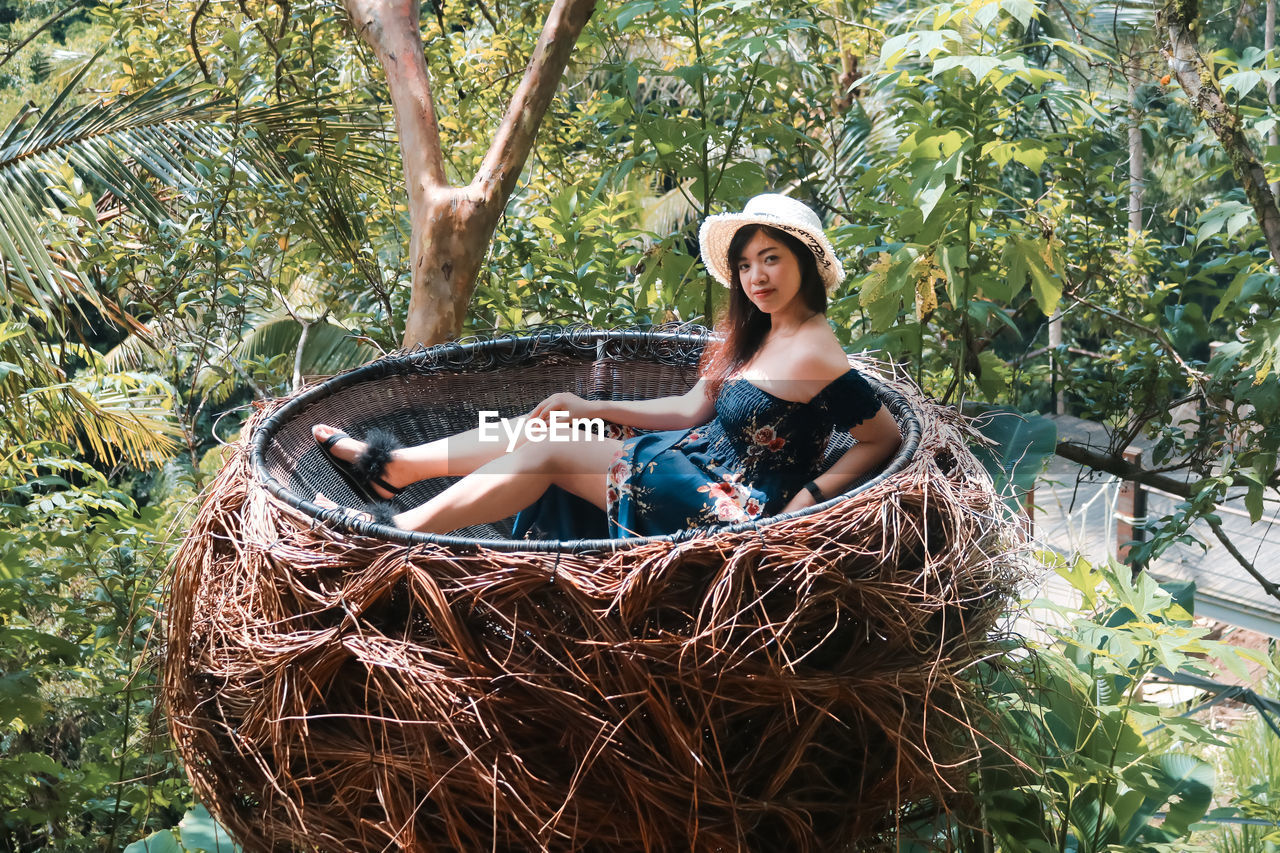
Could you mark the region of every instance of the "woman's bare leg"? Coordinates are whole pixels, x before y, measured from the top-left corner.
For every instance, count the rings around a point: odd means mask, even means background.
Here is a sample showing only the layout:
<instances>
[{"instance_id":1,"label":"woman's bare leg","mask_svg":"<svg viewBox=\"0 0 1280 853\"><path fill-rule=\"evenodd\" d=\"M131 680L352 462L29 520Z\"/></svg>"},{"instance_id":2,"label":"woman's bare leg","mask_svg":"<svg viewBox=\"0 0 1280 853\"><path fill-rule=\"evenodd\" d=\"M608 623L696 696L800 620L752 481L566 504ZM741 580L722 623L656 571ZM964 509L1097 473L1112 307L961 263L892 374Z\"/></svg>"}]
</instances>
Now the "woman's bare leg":
<instances>
[{"instance_id":1,"label":"woman's bare leg","mask_svg":"<svg viewBox=\"0 0 1280 853\"><path fill-rule=\"evenodd\" d=\"M506 426L495 424L488 429L489 439L484 438L479 427L468 431L414 446L400 448L392 452L391 457L381 478L395 487L403 487L420 480L444 476L465 476L506 453L511 442L508 430L515 433L513 449L523 445L526 441L524 426L527 415L506 421ZM330 451L339 458L349 462L365 449L365 442L349 438L338 441ZM317 442L322 442L340 430L326 424L317 424L312 427L313 436Z\"/></svg>"},{"instance_id":2,"label":"woman's bare leg","mask_svg":"<svg viewBox=\"0 0 1280 853\"><path fill-rule=\"evenodd\" d=\"M623 443L614 439L580 440L564 442L526 442L509 454L504 454L481 466L440 494L423 504L395 516L397 527L443 534L462 527L503 519L531 505L553 484L591 502L602 509L606 508L606 472Z\"/></svg>"}]
</instances>

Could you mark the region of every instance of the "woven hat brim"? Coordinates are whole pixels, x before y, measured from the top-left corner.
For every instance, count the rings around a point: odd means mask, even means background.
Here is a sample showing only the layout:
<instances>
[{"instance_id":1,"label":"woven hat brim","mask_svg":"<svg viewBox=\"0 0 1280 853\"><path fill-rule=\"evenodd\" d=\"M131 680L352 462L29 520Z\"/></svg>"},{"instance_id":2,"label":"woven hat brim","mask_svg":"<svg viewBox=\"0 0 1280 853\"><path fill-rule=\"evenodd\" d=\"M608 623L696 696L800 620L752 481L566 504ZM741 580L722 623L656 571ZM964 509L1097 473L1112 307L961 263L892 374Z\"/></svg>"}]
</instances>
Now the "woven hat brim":
<instances>
[{"instance_id":1,"label":"woven hat brim","mask_svg":"<svg viewBox=\"0 0 1280 853\"><path fill-rule=\"evenodd\" d=\"M728 251L734 234L743 226L755 224L766 225L794 235L804 243L814 255L819 273L828 294L845 279L845 271L835 252L834 248L824 233L765 214L728 213L713 215L704 220L699 231L700 253L705 266L715 279L728 288L732 282Z\"/></svg>"}]
</instances>

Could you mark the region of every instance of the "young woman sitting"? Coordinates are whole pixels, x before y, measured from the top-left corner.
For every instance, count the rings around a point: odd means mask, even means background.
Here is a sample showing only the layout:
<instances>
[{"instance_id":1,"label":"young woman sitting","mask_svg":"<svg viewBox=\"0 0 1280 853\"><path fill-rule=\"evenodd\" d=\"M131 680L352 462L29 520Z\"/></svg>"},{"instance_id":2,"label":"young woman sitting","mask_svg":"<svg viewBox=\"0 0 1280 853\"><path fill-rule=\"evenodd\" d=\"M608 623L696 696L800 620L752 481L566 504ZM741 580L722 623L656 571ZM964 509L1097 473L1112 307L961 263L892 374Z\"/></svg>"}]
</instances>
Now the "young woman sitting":
<instances>
[{"instance_id":1,"label":"young woman sitting","mask_svg":"<svg viewBox=\"0 0 1280 853\"><path fill-rule=\"evenodd\" d=\"M315 440L357 491L375 499L390 499L411 482L442 476L462 476L458 482L419 506L398 512L390 503L372 503L365 511L377 521L406 529L441 533L518 514L514 536L539 535L562 539L659 535L690 528L736 523L800 509L840 493L888 460L902 441L898 426L859 371L851 367L825 316L828 293L844 279L844 271L814 212L802 203L775 193L753 197L741 213L709 216L700 230L700 254L710 273L731 291L728 309L702 359L698 382L682 396L636 401L588 401L570 393L556 393L504 430L477 429L413 447L399 447L389 435L374 431L362 443L323 423L312 428ZM557 411L557 419L599 419L643 432L624 438L602 438L579 430L567 441L531 440L527 420L547 421ZM857 442L825 471L820 470L832 429L846 430Z\"/></svg>"}]
</instances>

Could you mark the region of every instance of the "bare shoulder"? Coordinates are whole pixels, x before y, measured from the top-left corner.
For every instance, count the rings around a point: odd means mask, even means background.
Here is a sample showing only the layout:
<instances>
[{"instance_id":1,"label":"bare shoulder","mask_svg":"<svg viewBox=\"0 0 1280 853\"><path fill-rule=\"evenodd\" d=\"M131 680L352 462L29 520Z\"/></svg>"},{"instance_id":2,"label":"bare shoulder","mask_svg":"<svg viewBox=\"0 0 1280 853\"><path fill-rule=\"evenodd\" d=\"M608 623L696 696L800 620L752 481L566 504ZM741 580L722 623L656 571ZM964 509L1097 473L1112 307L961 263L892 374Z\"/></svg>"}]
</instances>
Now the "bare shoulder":
<instances>
[{"instance_id":1,"label":"bare shoulder","mask_svg":"<svg viewBox=\"0 0 1280 853\"><path fill-rule=\"evenodd\" d=\"M810 399L835 379L847 372L849 368L847 358L829 326L824 322L814 324L788 341L786 349L773 352L767 362L759 364L765 389L779 397L803 401Z\"/></svg>"},{"instance_id":2,"label":"bare shoulder","mask_svg":"<svg viewBox=\"0 0 1280 853\"><path fill-rule=\"evenodd\" d=\"M848 371L849 363L846 355L826 321L808 326L796 339L795 345L788 354L794 372L790 378L800 380L811 380L823 385Z\"/></svg>"}]
</instances>

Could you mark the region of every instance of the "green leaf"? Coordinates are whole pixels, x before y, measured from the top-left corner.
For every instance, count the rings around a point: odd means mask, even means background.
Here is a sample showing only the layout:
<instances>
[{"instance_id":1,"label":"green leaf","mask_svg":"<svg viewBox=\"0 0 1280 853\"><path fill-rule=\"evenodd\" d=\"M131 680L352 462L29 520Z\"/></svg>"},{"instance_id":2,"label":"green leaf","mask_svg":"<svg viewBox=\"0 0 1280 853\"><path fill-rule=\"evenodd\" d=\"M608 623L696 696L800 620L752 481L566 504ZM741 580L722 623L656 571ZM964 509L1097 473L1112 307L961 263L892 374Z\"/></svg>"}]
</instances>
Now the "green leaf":
<instances>
[{"instance_id":1,"label":"green leaf","mask_svg":"<svg viewBox=\"0 0 1280 853\"><path fill-rule=\"evenodd\" d=\"M1050 273L1038 255L1028 259L1028 267L1031 277L1031 289L1033 297L1046 317L1050 316L1054 313L1061 298L1063 287L1062 281Z\"/></svg>"},{"instance_id":2,"label":"green leaf","mask_svg":"<svg viewBox=\"0 0 1280 853\"><path fill-rule=\"evenodd\" d=\"M185 853L184 848L179 843L171 830L166 829L154 833L125 847L123 853Z\"/></svg>"},{"instance_id":3,"label":"green leaf","mask_svg":"<svg viewBox=\"0 0 1280 853\"><path fill-rule=\"evenodd\" d=\"M1241 295L1247 280L1258 272L1258 267L1255 263L1245 267L1236 274L1231 283L1223 294L1211 315L1211 321L1215 321L1221 318L1225 312Z\"/></svg>"},{"instance_id":4,"label":"green leaf","mask_svg":"<svg viewBox=\"0 0 1280 853\"><path fill-rule=\"evenodd\" d=\"M1002 0L1000 7L1012 17L1025 29L1033 18L1037 16L1039 12L1037 5L1033 0Z\"/></svg>"},{"instance_id":5,"label":"green leaf","mask_svg":"<svg viewBox=\"0 0 1280 853\"><path fill-rule=\"evenodd\" d=\"M623 4L616 14L615 20L618 27L625 30L634 20L653 11L656 4L650 0L633 0Z\"/></svg>"},{"instance_id":6,"label":"green leaf","mask_svg":"<svg viewBox=\"0 0 1280 853\"><path fill-rule=\"evenodd\" d=\"M1264 510L1265 485L1252 479L1248 484L1244 502L1252 523L1256 523L1261 520Z\"/></svg>"},{"instance_id":7,"label":"green leaf","mask_svg":"<svg viewBox=\"0 0 1280 853\"><path fill-rule=\"evenodd\" d=\"M1246 351L1249 357L1250 366L1254 368L1254 385L1260 384L1268 377L1275 367L1280 354L1280 318L1268 317L1257 322L1245 332L1249 342Z\"/></svg>"},{"instance_id":8,"label":"green leaf","mask_svg":"<svg viewBox=\"0 0 1280 853\"><path fill-rule=\"evenodd\" d=\"M1252 207L1239 201L1230 200L1222 202L1200 214L1197 220L1195 247L1199 248L1202 243L1211 236L1224 231L1230 236L1253 221L1254 213Z\"/></svg>"},{"instance_id":9,"label":"green leaf","mask_svg":"<svg viewBox=\"0 0 1280 853\"><path fill-rule=\"evenodd\" d=\"M971 424L992 444L981 444L974 447L975 454L987 469L999 491L1015 500L1035 486L1035 480L1046 462L1056 451L1056 424L1044 416L1023 413L1008 407L990 407L974 416Z\"/></svg>"},{"instance_id":10,"label":"green leaf","mask_svg":"<svg viewBox=\"0 0 1280 853\"><path fill-rule=\"evenodd\" d=\"M1011 282L1020 290L1022 279L1030 275L1032 295L1045 316L1051 316L1061 298L1063 284L1050 267L1050 263L1057 260L1053 250L1043 238L1034 239L1010 238L1001 257L1008 267Z\"/></svg>"},{"instance_id":11,"label":"green leaf","mask_svg":"<svg viewBox=\"0 0 1280 853\"><path fill-rule=\"evenodd\" d=\"M993 71L1001 66L1001 61L998 57L979 55L960 55L940 58L934 62L931 74L935 78L946 71L959 67L970 72L977 82L981 82Z\"/></svg>"},{"instance_id":12,"label":"green leaf","mask_svg":"<svg viewBox=\"0 0 1280 853\"><path fill-rule=\"evenodd\" d=\"M1214 772L1212 766L1196 757L1185 753L1163 753L1153 755L1144 763L1148 771L1147 782L1142 788L1145 798L1142 808L1137 811L1123 836L1124 844L1137 838L1144 827L1163 806L1167 809L1161 828L1180 837L1188 832L1191 825L1203 817L1212 802L1214 782Z\"/></svg>"},{"instance_id":13,"label":"green leaf","mask_svg":"<svg viewBox=\"0 0 1280 853\"><path fill-rule=\"evenodd\" d=\"M1021 139L1012 145L1012 158L1034 172L1039 171L1046 157L1047 151L1047 146L1043 141L1030 139Z\"/></svg>"},{"instance_id":14,"label":"green leaf","mask_svg":"<svg viewBox=\"0 0 1280 853\"><path fill-rule=\"evenodd\" d=\"M13 726L16 719L22 721L25 728L43 718L46 705L39 695L37 681L28 672L15 672L0 676L0 728L7 728Z\"/></svg>"},{"instance_id":15,"label":"green leaf","mask_svg":"<svg viewBox=\"0 0 1280 853\"><path fill-rule=\"evenodd\" d=\"M916 204L921 213L922 219L927 220L943 197L948 187L947 182L947 173L941 169L936 169L916 194Z\"/></svg>"},{"instance_id":16,"label":"green leaf","mask_svg":"<svg viewBox=\"0 0 1280 853\"><path fill-rule=\"evenodd\" d=\"M979 374L976 378L979 388L988 400L994 400L1008 387L1010 371L1008 364L989 348L982 351L978 357L978 364Z\"/></svg>"},{"instance_id":17,"label":"green leaf","mask_svg":"<svg viewBox=\"0 0 1280 853\"><path fill-rule=\"evenodd\" d=\"M900 249L891 256L886 265L873 266L872 271L864 278L858 291L859 305L868 313L874 330L881 331L888 329L896 318L908 290L914 291L915 281L913 276L914 254L908 249Z\"/></svg>"},{"instance_id":18,"label":"green leaf","mask_svg":"<svg viewBox=\"0 0 1280 853\"><path fill-rule=\"evenodd\" d=\"M203 805L197 805L184 816L178 827L183 849L192 853L199 851L206 853L240 853L241 849L222 826L217 823Z\"/></svg>"}]
</instances>

